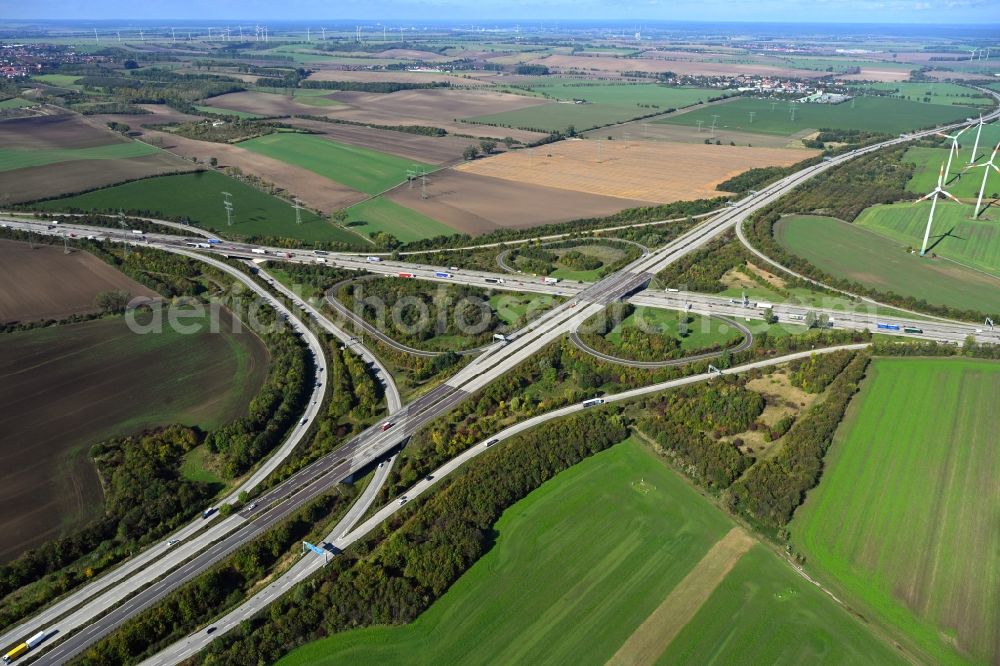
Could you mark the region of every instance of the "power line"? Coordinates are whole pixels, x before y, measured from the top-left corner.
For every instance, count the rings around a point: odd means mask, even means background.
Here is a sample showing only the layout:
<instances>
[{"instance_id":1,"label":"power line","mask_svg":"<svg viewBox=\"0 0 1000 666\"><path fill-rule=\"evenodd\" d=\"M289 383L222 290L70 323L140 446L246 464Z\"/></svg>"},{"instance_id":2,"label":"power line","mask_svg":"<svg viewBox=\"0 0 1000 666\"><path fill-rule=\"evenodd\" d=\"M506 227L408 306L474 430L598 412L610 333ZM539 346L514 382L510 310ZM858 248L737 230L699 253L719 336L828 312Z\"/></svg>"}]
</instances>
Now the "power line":
<instances>
[{"instance_id":1,"label":"power line","mask_svg":"<svg viewBox=\"0 0 1000 666\"><path fill-rule=\"evenodd\" d=\"M223 205L225 209L227 217L227 226L232 226L232 221L233 205L231 199L232 195L227 192L222 192L224 199Z\"/></svg>"}]
</instances>

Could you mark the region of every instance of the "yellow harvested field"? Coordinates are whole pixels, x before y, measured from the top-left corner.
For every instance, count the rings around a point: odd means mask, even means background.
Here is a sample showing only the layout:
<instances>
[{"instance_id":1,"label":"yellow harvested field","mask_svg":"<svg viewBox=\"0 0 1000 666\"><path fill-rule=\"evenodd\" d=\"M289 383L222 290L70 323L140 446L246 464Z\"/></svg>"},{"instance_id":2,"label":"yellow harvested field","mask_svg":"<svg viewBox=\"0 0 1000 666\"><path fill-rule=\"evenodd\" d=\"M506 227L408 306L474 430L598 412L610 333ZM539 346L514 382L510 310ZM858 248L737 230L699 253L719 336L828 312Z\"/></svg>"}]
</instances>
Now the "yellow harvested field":
<instances>
[{"instance_id":1,"label":"yellow harvested field","mask_svg":"<svg viewBox=\"0 0 1000 666\"><path fill-rule=\"evenodd\" d=\"M465 163L455 168L459 171L548 187L662 203L719 196L716 185L751 168L767 166L788 166L818 153L809 150L681 143L658 141L611 141L594 139L564 141L527 150L511 151L497 156Z\"/></svg>"}]
</instances>

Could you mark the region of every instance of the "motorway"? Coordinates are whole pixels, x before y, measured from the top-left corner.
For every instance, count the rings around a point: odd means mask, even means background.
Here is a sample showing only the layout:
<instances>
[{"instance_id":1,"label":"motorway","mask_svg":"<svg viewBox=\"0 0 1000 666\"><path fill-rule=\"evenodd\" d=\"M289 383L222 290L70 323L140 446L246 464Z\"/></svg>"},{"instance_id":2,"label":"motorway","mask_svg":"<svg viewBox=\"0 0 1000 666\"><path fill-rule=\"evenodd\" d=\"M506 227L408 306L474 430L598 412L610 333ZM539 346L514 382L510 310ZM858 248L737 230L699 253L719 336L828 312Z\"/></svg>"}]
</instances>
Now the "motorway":
<instances>
[{"instance_id":1,"label":"motorway","mask_svg":"<svg viewBox=\"0 0 1000 666\"><path fill-rule=\"evenodd\" d=\"M93 608L104 607L117 603L153 578L162 575L237 526L242 520L235 516L213 525L211 530L206 530L206 522L199 518L127 561L65 597L25 622L9 628L0 637L0 646L11 645L43 627L66 634L92 618ZM321 406L324 388L315 386L304 416L308 421L308 425L296 424L279 448L245 481L224 502L229 503L236 500L240 492L252 490L283 461L307 433ZM249 277L225 263L209 257L171 248L176 252L192 256L234 276L250 289L273 303L273 307L294 322L296 316L281 304L272 301L265 290L254 283ZM326 370L325 355L318 339L299 323L298 328L305 332L305 340L313 355L317 370L316 377L322 377ZM178 540L178 545L169 546L168 541Z\"/></svg>"},{"instance_id":2,"label":"motorway","mask_svg":"<svg viewBox=\"0 0 1000 666\"><path fill-rule=\"evenodd\" d=\"M7 630L0 638L0 645L13 644L39 627L65 635L77 629L103 610L120 602L241 526L246 519L236 514L221 521L206 522L199 518L123 564L57 602L29 620ZM312 353L316 369L314 390L302 418L306 420L295 425L281 446L220 504L234 503L242 492L251 492L281 464L309 432L323 404L324 389L321 385L326 375L326 355L318 338L298 317L244 273L225 263L204 255L177 248L163 248L205 262L237 279L285 317L302 334ZM374 355L361 345L352 344L350 349L375 368L376 378L383 383L389 411L394 414L402 408L399 392L391 376ZM323 327L347 343L350 337L265 273L263 278L308 313Z\"/></svg>"},{"instance_id":3,"label":"motorway","mask_svg":"<svg viewBox=\"0 0 1000 666\"><path fill-rule=\"evenodd\" d=\"M472 459L489 451L496 444L488 446L487 442L494 441L498 444L514 436L554 419L562 418L587 409L579 402L515 424L470 447L438 468L403 493L408 502L402 504L396 499L389 502L354 530L329 537L328 541L338 550L343 550L367 537L406 505L434 487L449 475ZM194 632L143 662L140 666L171 666L179 663L263 609L266 605L323 566L324 562L308 552L295 564L290 572L226 615L210 624L214 629L210 635L205 629ZM686 377L603 397L606 403L622 401L691 384L707 381L717 376L714 371ZM724 372L728 374L738 374L782 364L814 354L822 354L847 349L863 349L868 345L854 344L796 353L735 367Z\"/></svg>"},{"instance_id":4,"label":"motorway","mask_svg":"<svg viewBox=\"0 0 1000 666\"><path fill-rule=\"evenodd\" d=\"M854 156L907 140L901 138L850 153L798 172L745 199L659 249L636 260L622 270L592 285L548 285L541 281L509 278L489 287L550 294L555 288L571 298L517 332L510 343L487 350L446 382L402 410L390 429L370 428L330 454L309 465L260 497L254 510L247 509L227 519L235 521L232 531L188 562L72 636L42 654L39 663L61 663L73 657L139 611L159 601L163 597L333 485L389 453L413 432L528 358L549 343L577 329L581 323L613 301L629 298L645 288L652 276L677 259L702 246L807 179ZM427 280L459 281L457 272L449 278L438 278L433 274L442 269L387 261L369 262L361 256L328 254L332 265L384 274L407 272ZM316 262L315 252L258 248L227 242L212 247L216 252L256 259L269 258ZM109 239L175 250L188 243L182 238L149 234L139 237L109 230L84 227L85 232L98 234ZM491 274L477 271L461 271L462 279L482 285ZM60 225L41 233L70 233L77 225ZM91 617L111 606L104 603ZM28 624L39 627L38 620L32 619ZM30 632L24 632L11 640L18 640ZM31 226L38 232L39 223Z\"/></svg>"}]
</instances>

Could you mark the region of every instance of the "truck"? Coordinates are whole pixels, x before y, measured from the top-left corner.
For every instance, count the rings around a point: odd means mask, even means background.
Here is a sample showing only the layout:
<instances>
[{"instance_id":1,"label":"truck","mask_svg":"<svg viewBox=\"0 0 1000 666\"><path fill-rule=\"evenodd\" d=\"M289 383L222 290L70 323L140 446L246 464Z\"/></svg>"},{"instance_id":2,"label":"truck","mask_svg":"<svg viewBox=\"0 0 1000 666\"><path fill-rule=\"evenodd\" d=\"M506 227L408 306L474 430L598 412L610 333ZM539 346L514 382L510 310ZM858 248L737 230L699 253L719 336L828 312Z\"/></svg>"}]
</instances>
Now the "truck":
<instances>
[{"instance_id":1,"label":"truck","mask_svg":"<svg viewBox=\"0 0 1000 666\"><path fill-rule=\"evenodd\" d=\"M595 398L593 399L589 399L582 402L582 406L585 408L601 405L605 403L605 400L602 398Z\"/></svg>"},{"instance_id":2,"label":"truck","mask_svg":"<svg viewBox=\"0 0 1000 666\"><path fill-rule=\"evenodd\" d=\"M145 233L141 230L134 229L130 232L134 235L142 236Z\"/></svg>"},{"instance_id":3,"label":"truck","mask_svg":"<svg viewBox=\"0 0 1000 666\"><path fill-rule=\"evenodd\" d=\"M368 263L378 263L382 261L383 260L379 257L375 256L369 256L365 258Z\"/></svg>"},{"instance_id":4,"label":"truck","mask_svg":"<svg viewBox=\"0 0 1000 666\"><path fill-rule=\"evenodd\" d=\"M251 251L252 253L261 255L265 255L267 254L267 250L260 248L252 248Z\"/></svg>"},{"instance_id":5,"label":"truck","mask_svg":"<svg viewBox=\"0 0 1000 666\"><path fill-rule=\"evenodd\" d=\"M504 342L508 342L508 339L506 335L499 333L495 333L492 337L494 341Z\"/></svg>"},{"instance_id":6,"label":"truck","mask_svg":"<svg viewBox=\"0 0 1000 666\"><path fill-rule=\"evenodd\" d=\"M773 304L765 302L759 302L755 304L758 309L768 310L766 309L773 309Z\"/></svg>"},{"instance_id":7,"label":"truck","mask_svg":"<svg viewBox=\"0 0 1000 666\"><path fill-rule=\"evenodd\" d=\"M503 278L486 277L484 280L486 283L503 285L505 282Z\"/></svg>"},{"instance_id":8,"label":"truck","mask_svg":"<svg viewBox=\"0 0 1000 666\"><path fill-rule=\"evenodd\" d=\"M314 250L314 254L318 256L326 256L330 253L329 252L321 250Z\"/></svg>"},{"instance_id":9,"label":"truck","mask_svg":"<svg viewBox=\"0 0 1000 666\"><path fill-rule=\"evenodd\" d=\"M209 507L209 508L203 511L202 514L203 519L206 519L213 515L217 510L217 508L215 507Z\"/></svg>"},{"instance_id":10,"label":"truck","mask_svg":"<svg viewBox=\"0 0 1000 666\"><path fill-rule=\"evenodd\" d=\"M48 634L46 630L42 630L30 638L25 641L29 649L33 649L43 642L47 638Z\"/></svg>"},{"instance_id":11,"label":"truck","mask_svg":"<svg viewBox=\"0 0 1000 666\"><path fill-rule=\"evenodd\" d=\"M443 278L447 279L452 277L452 274L447 272L440 271L436 271L434 275L438 278Z\"/></svg>"},{"instance_id":12,"label":"truck","mask_svg":"<svg viewBox=\"0 0 1000 666\"><path fill-rule=\"evenodd\" d=\"M327 260L324 258L320 257L316 257L314 261L318 264L326 264Z\"/></svg>"},{"instance_id":13,"label":"truck","mask_svg":"<svg viewBox=\"0 0 1000 666\"><path fill-rule=\"evenodd\" d=\"M413 278L416 276L412 273L408 272L399 272L397 277L404 278Z\"/></svg>"},{"instance_id":14,"label":"truck","mask_svg":"<svg viewBox=\"0 0 1000 666\"><path fill-rule=\"evenodd\" d=\"M789 314L788 319L792 321L804 321L805 319L805 315L801 314Z\"/></svg>"},{"instance_id":15,"label":"truck","mask_svg":"<svg viewBox=\"0 0 1000 666\"><path fill-rule=\"evenodd\" d=\"M877 322L877 329L882 330L899 331L901 327L897 324L891 323Z\"/></svg>"},{"instance_id":16,"label":"truck","mask_svg":"<svg viewBox=\"0 0 1000 666\"><path fill-rule=\"evenodd\" d=\"M206 240L208 243L213 245L220 244L221 244L221 240L214 238L210 238Z\"/></svg>"},{"instance_id":17,"label":"truck","mask_svg":"<svg viewBox=\"0 0 1000 666\"><path fill-rule=\"evenodd\" d=\"M923 330L920 328L911 326L907 326L903 329L905 333L918 334L923 334Z\"/></svg>"},{"instance_id":18,"label":"truck","mask_svg":"<svg viewBox=\"0 0 1000 666\"><path fill-rule=\"evenodd\" d=\"M546 284L556 284L560 282L560 278L550 277L544 277L543 282Z\"/></svg>"},{"instance_id":19,"label":"truck","mask_svg":"<svg viewBox=\"0 0 1000 666\"><path fill-rule=\"evenodd\" d=\"M30 648L26 642L14 647L5 654L2 659L3 663L10 664L19 657L28 652Z\"/></svg>"}]
</instances>

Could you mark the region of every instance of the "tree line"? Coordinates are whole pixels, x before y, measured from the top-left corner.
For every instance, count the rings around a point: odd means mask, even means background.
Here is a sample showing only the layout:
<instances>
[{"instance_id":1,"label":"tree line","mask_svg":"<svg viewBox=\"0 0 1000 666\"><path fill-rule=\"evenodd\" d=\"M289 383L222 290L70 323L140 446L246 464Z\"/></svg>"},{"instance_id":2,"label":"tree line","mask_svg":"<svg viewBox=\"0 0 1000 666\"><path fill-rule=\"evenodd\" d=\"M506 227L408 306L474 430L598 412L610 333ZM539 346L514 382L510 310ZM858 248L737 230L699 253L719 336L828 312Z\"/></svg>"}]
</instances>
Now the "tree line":
<instances>
[{"instance_id":1,"label":"tree line","mask_svg":"<svg viewBox=\"0 0 1000 666\"><path fill-rule=\"evenodd\" d=\"M503 450L485 454L470 462L464 472L444 482L444 487L392 522L396 528L382 541L361 545L334 559L317 577L310 579L232 632L213 642L195 661L216 664L246 664L249 658L270 663L300 644L354 627L411 622L440 596L493 545L493 526L504 510L560 472L627 437L628 431L619 415L606 411L585 413L517 435L503 444Z\"/></svg>"},{"instance_id":2,"label":"tree line","mask_svg":"<svg viewBox=\"0 0 1000 666\"><path fill-rule=\"evenodd\" d=\"M324 495L314 500L281 523L245 545L193 581L181 587L164 601L128 620L118 629L86 650L77 663L110 666L134 664L187 634L191 627L208 620L237 605L253 592L255 585L278 565L283 557L296 554L301 550L301 541L316 533L315 524L323 525L346 510L355 493L351 490L342 493L339 486L337 493Z\"/></svg>"},{"instance_id":3,"label":"tree line","mask_svg":"<svg viewBox=\"0 0 1000 666\"><path fill-rule=\"evenodd\" d=\"M774 237L774 228L784 215L799 213L819 213L835 216L852 222L863 209L876 204L889 203L911 197L904 189L916 166L902 161L908 146L902 144L864 155L823 173L751 216L744 227L747 236L757 248L776 261L794 271L839 289L901 307L968 321L982 321L987 313L928 303L925 299L879 290L853 281L828 274L811 263L785 249ZM1000 317L999 313L989 313L995 319Z\"/></svg>"},{"instance_id":4,"label":"tree line","mask_svg":"<svg viewBox=\"0 0 1000 666\"><path fill-rule=\"evenodd\" d=\"M607 216L596 218L587 218L566 222L547 224L526 229L508 228L498 229L474 238L466 234L445 235L409 242L400 249L407 251L437 249L451 246L468 244L472 242L484 244L526 239L541 236L563 233L579 233L598 230L604 227L652 222L668 219L690 217L689 224L694 225L693 216L712 211L724 205L728 198L720 197L712 199L703 199L652 206L626 209Z\"/></svg>"},{"instance_id":5,"label":"tree line","mask_svg":"<svg viewBox=\"0 0 1000 666\"><path fill-rule=\"evenodd\" d=\"M432 421L412 436L407 446L400 452L396 464L380 495L384 500L393 497L446 461L508 425L601 394L614 393L707 371L709 364L725 369L734 365L822 346L871 340L870 332L827 329L815 329L800 335L773 337L764 332L755 336L751 348L739 353L723 352L719 357L676 367L636 368L603 361L580 349L567 340L556 341L456 406L452 411Z\"/></svg>"},{"instance_id":6,"label":"tree line","mask_svg":"<svg viewBox=\"0 0 1000 666\"><path fill-rule=\"evenodd\" d=\"M337 292L337 297L343 304L394 339L409 346L420 348L441 347L434 343L435 338L444 337L449 339L448 347L453 349L459 345L470 348L489 343L494 332L502 328L502 322L489 303L487 291L465 285L443 285L432 291L423 283L413 280L394 278L376 278L345 284ZM469 328L463 327L462 322L468 322ZM395 304L413 303L404 307Z\"/></svg>"},{"instance_id":7,"label":"tree line","mask_svg":"<svg viewBox=\"0 0 1000 666\"><path fill-rule=\"evenodd\" d=\"M75 587L195 515L218 490L214 485L183 480L179 470L185 454L202 443L216 456L221 473L231 479L244 473L274 448L294 424L311 391L313 370L303 342L289 327L270 326L275 315L268 307L256 314L266 330L257 332L270 354L268 370L261 389L251 401L246 415L208 433L181 426L170 426L131 437L118 438L96 444L91 452L103 481L106 495L105 516L66 537L50 541L0 568L0 598L17 591L0 610L0 624L5 617L13 621L59 595ZM209 295L209 284L231 284L232 277L186 257L145 247L125 255L122 249L108 243L87 242L94 254L139 282L152 286L165 296L190 296L205 300ZM234 314L246 322L246 311L234 303Z\"/></svg>"},{"instance_id":8,"label":"tree line","mask_svg":"<svg viewBox=\"0 0 1000 666\"><path fill-rule=\"evenodd\" d=\"M783 527L791 518L797 507L804 501L806 492L817 484L822 471L823 459L851 399L858 389L871 357L867 351L855 355L829 387L826 399L814 405L792 425L785 437L784 445L774 457L758 462L733 484L725 498L728 508L745 516L756 524L769 531Z\"/></svg>"}]
</instances>

